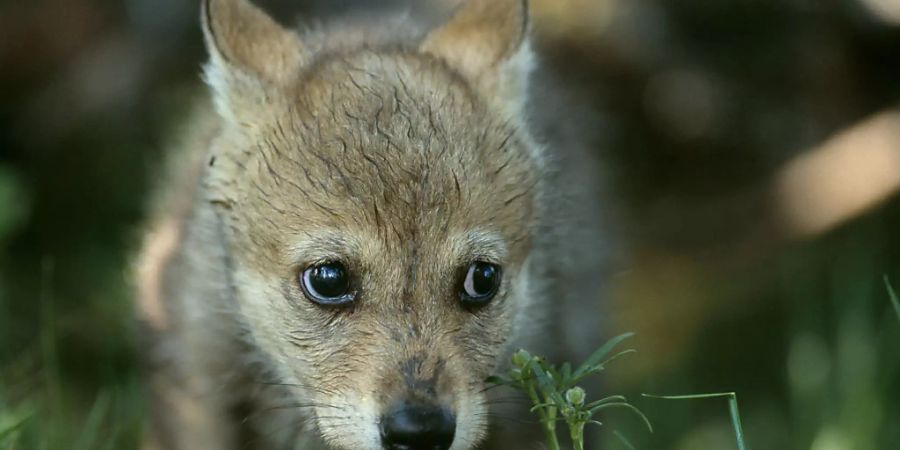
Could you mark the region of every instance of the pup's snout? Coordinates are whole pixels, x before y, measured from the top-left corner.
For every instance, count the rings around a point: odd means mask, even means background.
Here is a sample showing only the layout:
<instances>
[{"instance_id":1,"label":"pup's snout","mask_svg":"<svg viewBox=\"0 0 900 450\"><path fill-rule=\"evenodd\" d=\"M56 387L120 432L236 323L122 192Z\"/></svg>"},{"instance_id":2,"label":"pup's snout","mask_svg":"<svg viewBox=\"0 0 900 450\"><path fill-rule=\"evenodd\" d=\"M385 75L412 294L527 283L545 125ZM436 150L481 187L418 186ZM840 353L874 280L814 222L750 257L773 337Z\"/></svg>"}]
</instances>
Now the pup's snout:
<instances>
[{"instance_id":1,"label":"pup's snout","mask_svg":"<svg viewBox=\"0 0 900 450\"><path fill-rule=\"evenodd\" d=\"M447 410L433 405L401 403L389 411L383 418L381 422L381 436L382 444L385 450L449 450L454 438L456 425L455 417Z\"/></svg>"}]
</instances>

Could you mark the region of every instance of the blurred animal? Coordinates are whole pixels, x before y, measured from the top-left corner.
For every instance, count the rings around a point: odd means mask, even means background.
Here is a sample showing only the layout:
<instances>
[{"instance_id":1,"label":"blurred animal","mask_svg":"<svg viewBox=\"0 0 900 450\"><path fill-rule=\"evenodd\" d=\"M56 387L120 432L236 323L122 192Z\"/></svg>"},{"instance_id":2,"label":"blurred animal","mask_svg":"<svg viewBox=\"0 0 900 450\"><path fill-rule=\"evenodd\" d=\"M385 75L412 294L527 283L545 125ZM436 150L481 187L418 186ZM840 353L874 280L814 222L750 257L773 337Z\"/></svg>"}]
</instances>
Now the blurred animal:
<instances>
[{"instance_id":1,"label":"blurred animal","mask_svg":"<svg viewBox=\"0 0 900 450\"><path fill-rule=\"evenodd\" d=\"M492 405L483 380L503 366L514 346L567 349L575 316L588 314L597 290L599 239L583 229L599 228L592 218L591 161L573 150L542 120L557 113L547 93L536 115L529 80L535 60L529 45L529 14L524 0L467 0L439 25L397 15L343 22L298 32L283 27L246 0L205 0L201 21L210 59L204 72L214 106L201 110L189 125L190 135L160 193L138 268L138 301L144 332L152 426L148 427L148 447L167 449L471 449L487 441ZM502 437L504 430L493 431L489 448L523 448L537 426Z\"/></svg>"}]
</instances>

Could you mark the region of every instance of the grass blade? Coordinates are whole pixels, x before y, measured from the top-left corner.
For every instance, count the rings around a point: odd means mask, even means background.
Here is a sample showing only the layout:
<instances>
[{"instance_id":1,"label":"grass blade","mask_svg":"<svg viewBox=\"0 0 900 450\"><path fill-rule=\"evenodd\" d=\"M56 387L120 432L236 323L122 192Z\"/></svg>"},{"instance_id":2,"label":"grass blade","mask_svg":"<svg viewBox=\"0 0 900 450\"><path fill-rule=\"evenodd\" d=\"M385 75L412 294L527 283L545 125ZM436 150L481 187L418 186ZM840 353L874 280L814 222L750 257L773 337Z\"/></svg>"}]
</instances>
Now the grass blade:
<instances>
[{"instance_id":1,"label":"grass blade","mask_svg":"<svg viewBox=\"0 0 900 450\"><path fill-rule=\"evenodd\" d=\"M96 447L95 443L100 435L100 431L106 418L110 405L110 395L106 392L100 392L96 399L89 413L80 435L74 447L78 449L88 450Z\"/></svg>"},{"instance_id":2,"label":"grass blade","mask_svg":"<svg viewBox=\"0 0 900 450\"><path fill-rule=\"evenodd\" d=\"M10 437L18 430L24 426L31 418L31 414L29 414L19 420L7 428L0 431L0 444L6 439Z\"/></svg>"},{"instance_id":3,"label":"grass blade","mask_svg":"<svg viewBox=\"0 0 900 450\"><path fill-rule=\"evenodd\" d=\"M624 435L617 430L613 430L613 435L624 445L625 445L628 450L636 450L636 449L624 436Z\"/></svg>"},{"instance_id":4,"label":"grass blade","mask_svg":"<svg viewBox=\"0 0 900 450\"><path fill-rule=\"evenodd\" d=\"M721 393L694 394L686 395L678 395L662 396L658 395L642 394L643 397L651 398L673 400L699 399L718 398L727 398L729 403L729 409L733 427L735 432L737 446L738 450L746 450L746 445L744 439L744 434L740 418L736 394L735 392L725 392Z\"/></svg>"},{"instance_id":5,"label":"grass blade","mask_svg":"<svg viewBox=\"0 0 900 450\"><path fill-rule=\"evenodd\" d=\"M897 295L892 286L886 274L884 277L884 282L889 296L899 320L900 320L900 300Z\"/></svg>"},{"instance_id":6,"label":"grass blade","mask_svg":"<svg viewBox=\"0 0 900 450\"><path fill-rule=\"evenodd\" d=\"M732 393L728 398L730 414L735 432L737 444L739 450L747 450L744 441L744 435L740 418L736 394Z\"/></svg>"}]
</instances>

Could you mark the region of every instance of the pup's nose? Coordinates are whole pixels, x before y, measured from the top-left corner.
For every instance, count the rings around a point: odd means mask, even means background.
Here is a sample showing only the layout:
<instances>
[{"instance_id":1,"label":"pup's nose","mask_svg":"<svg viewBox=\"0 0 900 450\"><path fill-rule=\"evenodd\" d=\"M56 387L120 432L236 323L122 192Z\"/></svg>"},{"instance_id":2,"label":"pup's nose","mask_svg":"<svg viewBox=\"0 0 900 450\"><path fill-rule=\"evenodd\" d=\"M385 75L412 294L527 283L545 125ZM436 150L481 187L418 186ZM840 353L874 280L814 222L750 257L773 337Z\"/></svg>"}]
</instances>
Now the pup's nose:
<instances>
[{"instance_id":1,"label":"pup's nose","mask_svg":"<svg viewBox=\"0 0 900 450\"><path fill-rule=\"evenodd\" d=\"M431 405L403 403L397 406L384 416L381 425L381 434L382 444L385 450L449 450L454 438L456 425L455 417L445 409Z\"/></svg>"}]
</instances>

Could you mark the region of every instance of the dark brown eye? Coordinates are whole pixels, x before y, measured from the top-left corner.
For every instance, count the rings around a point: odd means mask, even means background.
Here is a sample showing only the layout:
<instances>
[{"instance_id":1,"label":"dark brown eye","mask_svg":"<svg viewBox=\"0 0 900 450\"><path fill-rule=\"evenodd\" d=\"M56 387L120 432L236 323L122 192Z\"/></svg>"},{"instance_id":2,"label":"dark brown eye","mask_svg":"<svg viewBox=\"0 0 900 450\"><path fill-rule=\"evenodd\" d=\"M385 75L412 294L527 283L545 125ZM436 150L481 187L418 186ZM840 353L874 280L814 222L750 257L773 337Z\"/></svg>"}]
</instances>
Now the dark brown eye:
<instances>
[{"instance_id":1,"label":"dark brown eye","mask_svg":"<svg viewBox=\"0 0 900 450\"><path fill-rule=\"evenodd\" d=\"M310 266L302 272L300 283L305 294L310 301L323 305L341 305L353 301L354 296L350 289L350 281L349 272L341 262L327 262Z\"/></svg>"},{"instance_id":2,"label":"dark brown eye","mask_svg":"<svg viewBox=\"0 0 900 450\"><path fill-rule=\"evenodd\" d=\"M460 297L463 304L475 306L486 304L495 296L499 288L501 281L501 268L495 264L479 261L470 265L467 270L460 293Z\"/></svg>"}]
</instances>

